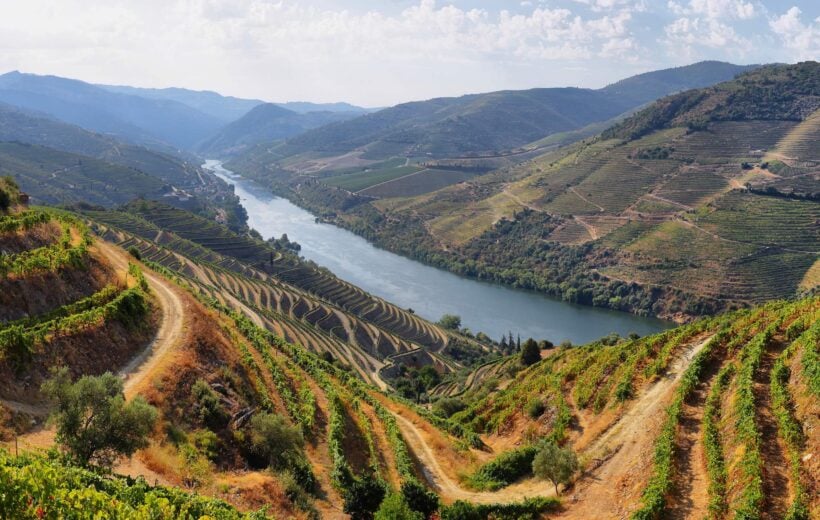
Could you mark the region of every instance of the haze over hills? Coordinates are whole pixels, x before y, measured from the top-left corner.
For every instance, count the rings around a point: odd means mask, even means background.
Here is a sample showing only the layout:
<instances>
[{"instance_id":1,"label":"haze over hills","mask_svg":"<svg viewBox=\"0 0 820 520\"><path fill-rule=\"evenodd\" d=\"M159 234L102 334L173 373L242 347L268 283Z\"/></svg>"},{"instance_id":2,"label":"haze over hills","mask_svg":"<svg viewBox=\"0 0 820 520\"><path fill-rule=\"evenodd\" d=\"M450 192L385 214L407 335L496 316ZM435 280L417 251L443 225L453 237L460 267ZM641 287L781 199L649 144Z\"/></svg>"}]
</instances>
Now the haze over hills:
<instances>
[{"instance_id":1,"label":"haze over hills","mask_svg":"<svg viewBox=\"0 0 820 520\"><path fill-rule=\"evenodd\" d=\"M237 154L256 144L286 139L318 127L334 122L347 120L357 116L361 112L345 111L313 111L301 113L284 108L280 105L265 103L256 106L238 119L230 123L199 145L198 150L203 155L220 157Z\"/></svg>"},{"instance_id":2,"label":"haze over hills","mask_svg":"<svg viewBox=\"0 0 820 520\"><path fill-rule=\"evenodd\" d=\"M176 101L156 100L111 92L81 81L55 77L11 72L0 76L0 101L26 109L45 113L69 123L97 132L111 134L129 142L153 146L171 145L183 149L190 148L219 128L220 120Z\"/></svg>"},{"instance_id":3,"label":"haze over hills","mask_svg":"<svg viewBox=\"0 0 820 520\"><path fill-rule=\"evenodd\" d=\"M198 91L176 87L157 89L126 86L96 85L104 89L116 92L154 99L178 101L219 119L224 125L237 120L246 114L255 107L268 102L256 99L246 99L222 95L218 93L209 91ZM286 102L273 104L298 113L321 112L349 112L361 114L370 110L343 102L333 103Z\"/></svg>"},{"instance_id":4,"label":"haze over hills","mask_svg":"<svg viewBox=\"0 0 820 520\"><path fill-rule=\"evenodd\" d=\"M395 155L445 157L490 154L521 147L555 133L578 129L591 123L604 121L657 98L677 91L709 85L729 79L754 66L740 66L718 62L703 62L689 66L644 74L597 90L569 88L553 88L497 92L406 103L349 121L317 129L293 138L276 150L277 155L288 156L313 153L325 156L340 155L356 151L365 159L384 159Z\"/></svg>"}]
</instances>

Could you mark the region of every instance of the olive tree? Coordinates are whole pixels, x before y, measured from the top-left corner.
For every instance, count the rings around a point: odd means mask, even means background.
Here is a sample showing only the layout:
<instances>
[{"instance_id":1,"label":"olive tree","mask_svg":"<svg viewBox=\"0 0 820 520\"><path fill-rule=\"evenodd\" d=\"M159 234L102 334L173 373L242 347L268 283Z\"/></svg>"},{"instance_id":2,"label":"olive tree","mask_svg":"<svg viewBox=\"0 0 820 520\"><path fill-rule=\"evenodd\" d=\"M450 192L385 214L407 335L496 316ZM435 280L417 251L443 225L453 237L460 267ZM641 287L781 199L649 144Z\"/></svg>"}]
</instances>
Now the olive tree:
<instances>
[{"instance_id":1,"label":"olive tree","mask_svg":"<svg viewBox=\"0 0 820 520\"><path fill-rule=\"evenodd\" d=\"M126 403L123 391L123 380L109 372L99 376L84 376L73 382L67 368L60 368L42 387L43 392L56 405L50 417L57 427L56 441L79 463L83 465L94 463L109 468L120 455L131 456L135 451L148 446L148 436L152 430L157 417L157 411L139 396Z\"/></svg>"},{"instance_id":2,"label":"olive tree","mask_svg":"<svg viewBox=\"0 0 820 520\"><path fill-rule=\"evenodd\" d=\"M560 494L558 486L561 484L568 484L575 473L580 468L576 454L570 449L562 448L555 443L551 442L544 442L536 454L533 460L533 473L540 478L550 480L555 486L556 494Z\"/></svg>"}]
</instances>

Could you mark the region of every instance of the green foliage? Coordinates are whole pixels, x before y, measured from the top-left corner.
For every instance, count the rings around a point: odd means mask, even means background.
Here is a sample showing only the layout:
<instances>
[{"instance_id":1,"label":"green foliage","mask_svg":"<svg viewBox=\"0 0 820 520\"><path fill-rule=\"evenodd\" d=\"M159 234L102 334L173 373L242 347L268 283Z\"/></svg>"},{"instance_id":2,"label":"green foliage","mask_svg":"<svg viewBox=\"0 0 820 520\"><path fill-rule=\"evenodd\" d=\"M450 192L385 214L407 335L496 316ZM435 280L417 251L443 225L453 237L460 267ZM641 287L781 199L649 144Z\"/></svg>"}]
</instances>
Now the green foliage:
<instances>
[{"instance_id":1,"label":"green foliage","mask_svg":"<svg viewBox=\"0 0 820 520\"><path fill-rule=\"evenodd\" d=\"M719 371L705 404L703 419L703 437L709 481L709 512L712 517L719 518L727 511L726 495L726 486L728 477L722 445L720 431L721 405L721 397L729 383L734 373L734 364L729 364Z\"/></svg>"},{"instance_id":2,"label":"green foliage","mask_svg":"<svg viewBox=\"0 0 820 520\"><path fill-rule=\"evenodd\" d=\"M540 349L536 341L530 338L523 343L520 355L521 364L526 367L534 364L541 360Z\"/></svg>"},{"instance_id":3,"label":"green foliage","mask_svg":"<svg viewBox=\"0 0 820 520\"><path fill-rule=\"evenodd\" d=\"M299 430L287 424L281 416L268 413L262 413L254 416L251 420L249 426L248 439L251 451L259 457L267 461L271 467L281 469L286 468L292 459L299 458L304 444L304 440Z\"/></svg>"},{"instance_id":4,"label":"green foliage","mask_svg":"<svg viewBox=\"0 0 820 520\"><path fill-rule=\"evenodd\" d=\"M438 324L444 328L450 330L456 330L460 329L462 320L460 316L448 314L444 314L439 320Z\"/></svg>"},{"instance_id":5,"label":"green foliage","mask_svg":"<svg viewBox=\"0 0 820 520\"><path fill-rule=\"evenodd\" d=\"M410 508L402 494L390 493L382 502L374 516L374 520L424 520L424 516Z\"/></svg>"},{"instance_id":6,"label":"green foliage","mask_svg":"<svg viewBox=\"0 0 820 520\"><path fill-rule=\"evenodd\" d=\"M456 501L453 505L441 507L441 520L486 520L490 518L497 520L536 520L541 517L543 513L557 510L560 506L560 500L553 498L530 498L518 503L504 504L472 504L462 501Z\"/></svg>"},{"instance_id":7,"label":"green foliage","mask_svg":"<svg viewBox=\"0 0 820 520\"><path fill-rule=\"evenodd\" d=\"M467 478L467 482L473 489L493 491L505 487L522 478L532 474L533 468L533 461L539 449L533 445L504 452L492 460L484 464Z\"/></svg>"},{"instance_id":8,"label":"green foliage","mask_svg":"<svg viewBox=\"0 0 820 520\"><path fill-rule=\"evenodd\" d=\"M547 408L543 400L539 398L534 398L528 402L525 409L526 413L533 419L537 419L543 415Z\"/></svg>"},{"instance_id":9,"label":"green foliage","mask_svg":"<svg viewBox=\"0 0 820 520\"><path fill-rule=\"evenodd\" d=\"M143 518L162 520L209 518L216 520L251 519L262 520L268 517L262 512L243 514L224 502L188 493L178 488L154 487L147 484L144 479L134 479L123 477L105 477L98 473L67 464L56 458L30 454L15 458L0 450L0 517L5 518L44 518L51 519L74 518Z\"/></svg>"},{"instance_id":10,"label":"green foliage","mask_svg":"<svg viewBox=\"0 0 820 520\"><path fill-rule=\"evenodd\" d=\"M127 251L131 256L137 260L142 260L142 256L140 250L134 246L132 246L127 249Z\"/></svg>"},{"instance_id":11,"label":"green foliage","mask_svg":"<svg viewBox=\"0 0 820 520\"><path fill-rule=\"evenodd\" d=\"M405 475L405 480L401 486L401 494L408 505L412 510L421 514L424 519L429 518L433 513L439 509L439 498L434 492L428 489L414 478L407 478Z\"/></svg>"},{"instance_id":12,"label":"green foliage","mask_svg":"<svg viewBox=\"0 0 820 520\"><path fill-rule=\"evenodd\" d=\"M385 497L386 491L384 483L369 475L364 476L356 479L343 491L344 503L344 512L350 515L352 520L371 520Z\"/></svg>"},{"instance_id":13,"label":"green foliage","mask_svg":"<svg viewBox=\"0 0 820 520\"><path fill-rule=\"evenodd\" d=\"M223 427L229 418L227 413L223 408L220 397L211 387L208 382L200 378L196 380L194 384L191 388L191 392L196 404L196 415L202 423L211 427L218 428Z\"/></svg>"},{"instance_id":14,"label":"green foliage","mask_svg":"<svg viewBox=\"0 0 820 520\"><path fill-rule=\"evenodd\" d=\"M57 441L79 463L85 465L93 462L108 467L121 455L130 456L138 449L148 446L147 438L152 429L158 413L139 396L126 404L123 392L123 380L109 372L100 376L84 376L76 382L71 381L68 369L63 368L56 371L51 379L43 384L43 391L56 405L51 417L57 426Z\"/></svg>"},{"instance_id":15,"label":"green foliage","mask_svg":"<svg viewBox=\"0 0 820 520\"><path fill-rule=\"evenodd\" d=\"M550 480L555 486L556 494L559 494L559 484L568 484L579 468L579 464L576 454L570 449L566 448L562 448L553 442L548 441L539 446L532 462L532 471L537 477Z\"/></svg>"},{"instance_id":16,"label":"green foliage","mask_svg":"<svg viewBox=\"0 0 820 520\"><path fill-rule=\"evenodd\" d=\"M79 268L84 267L84 261L88 251L88 247L91 243L91 238L87 228L75 219L67 217L59 217L63 222L63 231L59 242L13 255L0 255L0 277L6 277L12 275L22 277L41 272L49 272L68 267ZM82 237L79 244L72 246L72 227L80 230Z\"/></svg>"},{"instance_id":17,"label":"green foliage","mask_svg":"<svg viewBox=\"0 0 820 520\"><path fill-rule=\"evenodd\" d=\"M466 408L466 404L461 399L453 397L442 397L433 403L432 408L433 412L441 417L446 419L463 410Z\"/></svg>"}]
</instances>

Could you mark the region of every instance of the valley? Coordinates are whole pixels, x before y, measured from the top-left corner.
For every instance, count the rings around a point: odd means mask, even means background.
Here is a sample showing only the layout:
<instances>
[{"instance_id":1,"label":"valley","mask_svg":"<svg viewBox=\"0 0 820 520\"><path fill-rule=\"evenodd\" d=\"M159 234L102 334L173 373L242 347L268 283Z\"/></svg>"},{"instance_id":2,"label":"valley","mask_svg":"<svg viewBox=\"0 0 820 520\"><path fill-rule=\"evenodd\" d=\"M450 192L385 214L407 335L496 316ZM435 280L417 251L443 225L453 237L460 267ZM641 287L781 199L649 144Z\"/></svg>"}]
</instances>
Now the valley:
<instances>
[{"instance_id":1,"label":"valley","mask_svg":"<svg viewBox=\"0 0 820 520\"><path fill-rule=\"evenodd\" d=\"M622 519L814 519L820 512L820 361L820 148L820 66L815 62L761 66L703 62L641 74L598 89L563 88L502 91L407 103L375 111L343 103L276 103L183 89L117 87L15 72L0 76L0 518L55 518L451 520Z\"/></svg>"}]
</instances>

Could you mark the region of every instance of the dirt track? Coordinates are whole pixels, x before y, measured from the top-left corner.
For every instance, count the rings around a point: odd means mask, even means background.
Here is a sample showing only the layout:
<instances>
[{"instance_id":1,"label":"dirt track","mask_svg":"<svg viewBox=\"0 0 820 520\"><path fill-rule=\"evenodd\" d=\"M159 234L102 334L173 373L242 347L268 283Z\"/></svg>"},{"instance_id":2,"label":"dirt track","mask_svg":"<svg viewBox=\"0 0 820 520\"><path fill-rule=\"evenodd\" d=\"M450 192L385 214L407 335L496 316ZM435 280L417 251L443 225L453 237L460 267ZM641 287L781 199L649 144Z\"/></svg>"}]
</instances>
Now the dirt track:
<instances>
[{"instance_id":1,"label":"dirt track","mask_svg":"<svg viewBox=\"0 0 820 520\"><path fill-rule=\"evenodd\" d=\"M578 504L568 503L568 510L561 516L567 518L617 518L625 514L623 501L619 497L625 485L631 491L647 477L646 466L650 459L657 429L665 416L664 411L672 392L692 358L706 345L711 338L706 338L689 346L673 363L666 375L655 382L636 400L632 402L629 410L610 428L594 441L582 456L602 459L608 454L615 453L598 468L581 479L572 495L572 500L579 499ZM424 475L429 483L442 497L444 501L467 500L478 503L501 503L519 501L527 497L555 495L551 482L528 479L495 492L479 492L468 490L461 486L453 468L439 461L425 438L425 434L409 419L394 412L398 424L407 443L423 467ZM624 474L632 476L633 482L617 482L618 477Z\"/></svg>"},{"instance_id":2,"label":"dirt track","mask_svg":"<svg viewBox=\"0 0 820 520\"><path fill-rule=\"evenodd\" d=\"M179 289L174 284L163 277L146 270L142 270L158 302L162 312L160 323L156 336L148 345L119 371L119 375L125 379L124 389L127 397L134 395L139 385L146 380L167 354L182 342L185 338L186 320L185 306L178 293ZM117 269L128 270L128 259L122 250L102 240L97 240L94 245L100 249Z\"/></svg>"}]
</instances>

